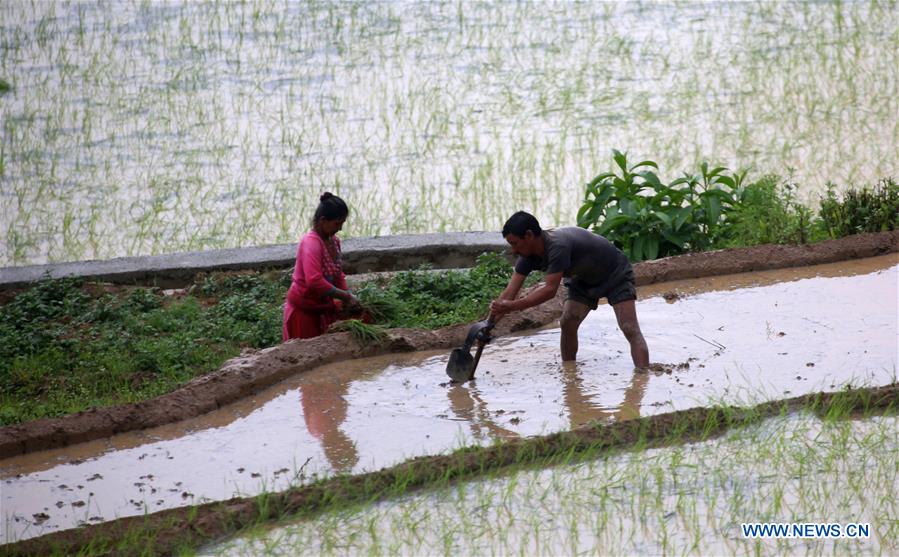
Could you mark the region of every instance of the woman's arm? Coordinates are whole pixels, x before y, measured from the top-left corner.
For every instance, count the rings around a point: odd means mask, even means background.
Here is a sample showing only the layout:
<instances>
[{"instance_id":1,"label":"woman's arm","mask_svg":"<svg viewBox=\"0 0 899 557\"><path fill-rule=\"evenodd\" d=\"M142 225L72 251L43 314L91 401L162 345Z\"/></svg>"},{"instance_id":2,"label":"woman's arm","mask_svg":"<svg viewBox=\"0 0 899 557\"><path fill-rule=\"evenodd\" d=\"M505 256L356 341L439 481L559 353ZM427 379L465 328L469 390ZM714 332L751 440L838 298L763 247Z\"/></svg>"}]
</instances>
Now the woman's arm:
<instances>
[{"instance_id":1,"label":"woman's arm","mask_svg":"<svg viewBox=\"0 0 899 557\"><path fill-rule=\"evenodd\" d=\"M340 299L350 306L352 306L359 303L354 294L349 290L345 274L341 269L338 275L335 279L335 291L331 294ZM333 239L339 257L342 251L340 240L335 236Z\"/></svg>"},{"instance_id":2,"label":"woman's arm","mask_svg":"<svg viewBox=\"0 0 899 557\"><path fill-rule=\"evenodd\" d=\"M322 242L316 238L304 239L302 258L303 271L306 284L313 297L329 296L339 299L348 304L358 303L354 295L348 290L345 277L342 271L335 279L335 285L326 280L322 271L322 260L326 256Z\"/></svg>"},{"instance_id":3,"label":"woman's arm","mask_svg":"<svg viewBox=\"0 0 899 557\"><path fill-rule=\"evenodd\" d=\"M303 239L303 244L301 252L301 261L303 272L303 277L306 284L306 287L315 298L332 294L336 290L335 286L325 279L322 270L323 246L321 242L314 238L307 237Z\"/></svg>"}]
</instances>

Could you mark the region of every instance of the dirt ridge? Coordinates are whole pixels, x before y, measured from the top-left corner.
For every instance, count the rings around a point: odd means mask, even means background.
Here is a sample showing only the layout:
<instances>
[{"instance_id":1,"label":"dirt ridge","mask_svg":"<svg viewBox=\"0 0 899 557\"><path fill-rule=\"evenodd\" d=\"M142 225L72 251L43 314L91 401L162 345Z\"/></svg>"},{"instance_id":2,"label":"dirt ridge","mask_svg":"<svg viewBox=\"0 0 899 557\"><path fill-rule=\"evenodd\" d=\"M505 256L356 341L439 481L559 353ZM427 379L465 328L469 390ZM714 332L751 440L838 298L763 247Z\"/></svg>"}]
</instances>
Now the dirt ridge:
<instances>
[{"instance_id":1,"label":"dirt ridge","mask_svg":"<svg viewBox=\"0 0 899 557\"><path fill-rule=\"evenodd\" d=\"M331 362L396 352L451 348L461 344L470 325L464 324L434 330L396 329L389 331L388 341L380 345L361 346L345 332L311 339L295 340L228 360L219 370L195 379L173 392L143 402L93 409L57 418L46 418L0 428L0 459L36 451L67 446L130 431L144 429L175 422L198 416L260 391L290 376ZM857 235L806 245L767 245L682 255L634 264L637 285L644 285L675 280L772 269L812 265L875 256L899 251L899 231ZM561 288L555 301L513 315L498 324L497 333L501 334L534 328L548 324L560 316L563 292Z\"/></svg>"}]
</instances>

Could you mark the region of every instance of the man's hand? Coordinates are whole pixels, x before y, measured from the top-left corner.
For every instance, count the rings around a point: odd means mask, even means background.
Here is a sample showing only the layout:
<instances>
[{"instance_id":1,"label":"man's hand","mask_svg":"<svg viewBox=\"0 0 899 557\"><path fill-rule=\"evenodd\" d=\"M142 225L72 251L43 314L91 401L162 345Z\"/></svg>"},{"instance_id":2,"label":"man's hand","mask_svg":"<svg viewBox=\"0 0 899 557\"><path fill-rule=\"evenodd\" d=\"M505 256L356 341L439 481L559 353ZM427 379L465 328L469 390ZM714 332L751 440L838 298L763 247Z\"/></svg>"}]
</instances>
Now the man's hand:
<instances>
[{"instance_id":1,"label":"man's hand","mask_svg":"<svg viewBox=\"0 0 899 557\"><path fill-rule=\"evenodd\" d=\"M490 312L499 318L513 311L518 311L533 307L551 299L555 296L562 279L562 272L544 276L544 283L526 296L514 300L509 298L514 297L523 282L524 277L516 273L512 276L514 283L510 282L510 286L495 300L490 304Z\"/></svg>"},{"instance_id":2,"label":"man's hand","mask_svg":"<svg viewBox=\"0 0 899 557\"><path fill-rule=\"evenodd\" d=\"M503 299L499 298L490 303L490 313L498 317L505 315L509 313L514 310L514 302L511 300Z\"/></svg>"}]
</instances>

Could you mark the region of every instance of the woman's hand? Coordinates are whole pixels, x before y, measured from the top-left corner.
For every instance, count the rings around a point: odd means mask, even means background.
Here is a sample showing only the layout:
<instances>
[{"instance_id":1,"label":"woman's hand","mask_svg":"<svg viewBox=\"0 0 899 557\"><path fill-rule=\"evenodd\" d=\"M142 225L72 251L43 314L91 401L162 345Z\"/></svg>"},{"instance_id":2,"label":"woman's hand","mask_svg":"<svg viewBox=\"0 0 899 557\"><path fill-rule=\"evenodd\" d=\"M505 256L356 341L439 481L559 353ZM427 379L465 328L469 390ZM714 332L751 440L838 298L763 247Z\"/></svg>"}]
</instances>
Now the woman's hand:
<instances>
[{"instance_id":1,"label":"woman's hand","mask_svg":"<svg viewBox=\"0 0 899 557\"><path fill-rule=\"evenodd\" d=\"M354 313L362 310L362 305L360 301L353 294L348 292L348 297L344 300L346 309L349 313Z\"/></svg>"},{"instance_id":2,"label":"woman's hand","mask_svg":"<svg viewBox=\"0 0 899 557\"><path fill-rule=\"evenodd\" d=\"M349 318L362 313L363 309L361 302L348 290L338 290L333 293L333 296L339 300L339 313L342 318Z\"/></svg>"}]
</instances>

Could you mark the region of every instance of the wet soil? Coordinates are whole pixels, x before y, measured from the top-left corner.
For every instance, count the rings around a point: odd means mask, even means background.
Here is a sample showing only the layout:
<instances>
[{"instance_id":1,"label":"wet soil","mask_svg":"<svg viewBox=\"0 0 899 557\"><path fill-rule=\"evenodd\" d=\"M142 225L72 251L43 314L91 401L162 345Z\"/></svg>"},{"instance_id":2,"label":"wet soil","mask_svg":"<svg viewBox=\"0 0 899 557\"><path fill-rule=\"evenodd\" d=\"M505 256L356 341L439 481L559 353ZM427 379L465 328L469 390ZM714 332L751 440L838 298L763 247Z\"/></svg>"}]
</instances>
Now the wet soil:
<instances>
[{"instance_id":1,"label":"wet soil","mask_svg":"<svg viewBox=\"0 0 899 557\"><path fill-rule=\"evenodd\" d=\"M207 504L189 509L179 508L56 533L3 546L6 555L41 555L53 552L72 554L82 550L105 554L129 554L137 548L152 553L171 553L178 548L195 547L266 519L288 515L303 516L356 503L375 501L429 486L439 486L509 467L538 463L544 466L559 462L569 462L572 454L594 457L605 452L634 446L653 447L713 438L731 428L756 423L765 418L802 410L829 416L848 416L854 411L869 415L895 412L899 406L899 383L880 387L846 390L836 393L817 393L746 407L697 408L607 424L593 422L566 432L515 440L485 448L467 448L445 455L416 458L392 467L361 475L335 477L267 496L264 506L254 497Z\"/></svg>"},{"instance_id":2,"label":"wet soil","mask_svg":"<svg viewBox=\"0 0 899 557\"><path fill-rule=\"evenodd\" d=\"M0 458L79 443L124 432L149 428L201 415L258 392L289 377L327 363L386 353L451 348L461 344L468 329L467 324L431 331L396 329L390 332L388 341L378 346L360 346L345 332L313 339L296 340L230 360L216 372L196 379L174 392L154 399L133 404L94 409L60 418L46 419L0 428ZM899 248L899 231L873 234L865 234L802 246L760 246L683 255L634 265L638 286L668 281L735 273L812 265L898 252ZM499 335L546 325L559 317L563 288L556 299L506 319L496 328Z\"/></svg>"}]
</instances>

